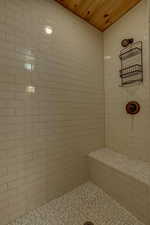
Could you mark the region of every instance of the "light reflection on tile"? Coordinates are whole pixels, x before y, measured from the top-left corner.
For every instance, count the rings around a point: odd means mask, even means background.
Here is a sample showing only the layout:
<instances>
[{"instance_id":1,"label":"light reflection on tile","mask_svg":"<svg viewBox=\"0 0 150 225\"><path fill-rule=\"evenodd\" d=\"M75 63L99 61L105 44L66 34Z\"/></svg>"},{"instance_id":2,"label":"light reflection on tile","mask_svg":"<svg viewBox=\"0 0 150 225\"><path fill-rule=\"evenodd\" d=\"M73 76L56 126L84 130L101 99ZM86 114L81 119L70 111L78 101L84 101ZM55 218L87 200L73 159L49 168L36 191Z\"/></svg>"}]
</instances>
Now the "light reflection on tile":
<instances>
[{"instance_id":1,"label":"light reflection on tile","mask_svg":"<svg viewBox=\"0 0 150 225\"><path fill-rule=\"evenodd\" d=\"M26 92L29 93L35 93L35 87L33 86L27 86L26 88Z\"/></svg>"},{"instance_id":2,"label":"light reflection on tile","mask_svg":"<svg viewBox=\"0 0 150 225\"><path fill-rule=\"evenodd\" d=\"M46 34L51 35L53 32L53 28L50 26L46 26L45 29Z\"/></svg>"}]
</instances>

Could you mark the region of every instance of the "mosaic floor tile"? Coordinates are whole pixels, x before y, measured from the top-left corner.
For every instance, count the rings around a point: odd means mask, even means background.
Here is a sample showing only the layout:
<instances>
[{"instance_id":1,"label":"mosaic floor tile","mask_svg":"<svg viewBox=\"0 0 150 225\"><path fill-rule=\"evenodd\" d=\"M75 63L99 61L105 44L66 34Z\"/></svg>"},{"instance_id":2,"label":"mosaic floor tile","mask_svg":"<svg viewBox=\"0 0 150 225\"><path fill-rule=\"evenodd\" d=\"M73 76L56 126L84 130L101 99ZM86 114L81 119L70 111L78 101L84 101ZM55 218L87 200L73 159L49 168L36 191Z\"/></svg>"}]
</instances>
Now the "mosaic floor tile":
<instances>
[{"instance_id":1,"label":"mosaic floor tile","mask_svg":"<svg viewBox=\"0 0 150 225\"><path fill-rule=\"evenodd\" d=\"M138 220L130 213L109 196L102 190L91 182L87 182L87 183L80 186L73 190L73 191L66 194L61 197L56 199L37 209L30 212L29 214L17 219L18 220L8 225L83 225L87 221L92 221L96 225L145 225Z\"/></svg>"}]
</instances>

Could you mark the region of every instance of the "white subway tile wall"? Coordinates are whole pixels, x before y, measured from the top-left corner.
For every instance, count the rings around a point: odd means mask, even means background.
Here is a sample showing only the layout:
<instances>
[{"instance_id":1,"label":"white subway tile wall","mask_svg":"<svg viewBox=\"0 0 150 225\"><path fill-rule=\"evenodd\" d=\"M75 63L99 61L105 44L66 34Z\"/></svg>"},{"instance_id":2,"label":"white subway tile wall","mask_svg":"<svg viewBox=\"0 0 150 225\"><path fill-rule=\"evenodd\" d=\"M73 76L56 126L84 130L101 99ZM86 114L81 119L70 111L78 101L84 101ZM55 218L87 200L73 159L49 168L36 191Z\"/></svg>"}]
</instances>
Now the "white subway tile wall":
<instances>
[{"instance_id":1,"label":"white subway tile wall","mask_svg":"<svg viewBox=\"0 0 150 225\"><path fill-rule=\"evenodd\" d=\"M150 151L149 149L150 143L150 77L149 70L149 32L148 13L149 9L147 5L149 1L143 0L134 8L126 15L113 25L104 33L105 77L105 82L106 118L106 146L120 153L125 154L134 159L138 159L150 162ZM143 84L130 87L119 87L120 83L119 71L120 67L119 52L121 48L121 41L126 38L133 38L137 41L143 41L143 54L144 76L144 80ZM141 110L139 114L135 116L128 115L126 112L125 107L128 102L133 100L138 101L141 106Z\"/></svg>"},{"instance_id":2,"label":"white subway tile wall","mask_svg":"<svg viewBox=\"0 0 150 225\"><path fill-rule=\"evenodd\" d=\"M104 146L104 100L103 67L103 41L102 34L94 28L59 5L51 0L0 0L0 225L6 224L13 219L71 189L81 183L87 180L88 175L86 161L86 157L88 153L96 149Z\"/></svg>"}]
</instances>

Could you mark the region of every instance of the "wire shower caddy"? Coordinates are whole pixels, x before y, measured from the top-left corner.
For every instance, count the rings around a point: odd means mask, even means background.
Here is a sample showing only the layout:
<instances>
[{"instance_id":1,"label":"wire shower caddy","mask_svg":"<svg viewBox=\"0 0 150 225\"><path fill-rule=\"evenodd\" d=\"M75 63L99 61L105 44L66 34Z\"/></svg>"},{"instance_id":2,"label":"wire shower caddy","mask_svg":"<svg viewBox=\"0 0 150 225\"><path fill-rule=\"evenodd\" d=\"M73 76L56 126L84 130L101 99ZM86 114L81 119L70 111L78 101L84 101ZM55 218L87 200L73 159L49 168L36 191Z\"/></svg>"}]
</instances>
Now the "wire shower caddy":
<instances>
[{"instance_id":1,"label":"wire shower caddy","mask_svg":"<svg viewBox=\"0 0 150 225\"><path fill-rule=\"evenodd\" d=\"M121 67L120 74L121 82L121 86L123 86L135 83L139 83L143 82L143 45L142 41L138 41L121 50L120 53L119 57L121 61Z\"/></svg>"}]
</instances>

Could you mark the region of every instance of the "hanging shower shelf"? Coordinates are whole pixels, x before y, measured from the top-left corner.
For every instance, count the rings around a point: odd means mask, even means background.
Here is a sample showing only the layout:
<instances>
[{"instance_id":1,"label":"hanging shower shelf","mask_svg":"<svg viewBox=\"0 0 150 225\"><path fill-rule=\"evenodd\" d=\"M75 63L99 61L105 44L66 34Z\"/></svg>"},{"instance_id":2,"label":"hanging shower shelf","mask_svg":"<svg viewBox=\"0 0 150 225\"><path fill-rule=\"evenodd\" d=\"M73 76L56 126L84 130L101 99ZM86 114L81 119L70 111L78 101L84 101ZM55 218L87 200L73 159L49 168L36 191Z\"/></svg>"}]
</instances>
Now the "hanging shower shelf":
<instances>
[{"instance_id":1,"label":"hanging shower shelf","mask_svg":"<svg viewBox=\"0 0 150 225\"><path fill-rule=\"evenodd\" d=\"M138 83L143 81L140 79L136 79L134 80L126 81L122 82L122 86L134 83L136 83L134 82Z\"/></svg>"},{"instance_id":2,"label":"hanging shower shelf","mask_svg":"<svg viewBox=\"0 0 150 225\"><path fill-rule=\"evenodd\" d=\"M142 42L140 41L130 45L129 47L122 49L119 56L121 61L121 70L120 70L121 86L122 86L137 82L142 82L143 80L143 67L142 50Z\"/></svg>"},{"instance_id":3,"label":"hanging shower shelf","mask_svg":"<svg viewBox=\"0 0 150 225\"><path fill-rule=\"evenodd\" d=\"M137 74L142 72L142 65L136 64L131 66L130 66L120 70L120 77L125 78L136 75Z\"/></svg>"},{"instance_id":4,"label":"hanging shower shelf","mask_svg":"<svg viewBox=\"0 0 150 225\"><path fill-rule=\"evenodd\" d=\"M132 57L137 56L135 55L141 54L142 49L138 47L134 47L136 48L132 48L125 51L121 52L120 57L120 59L124 60L129 58Z\"/></svg>"}]
</instances>

